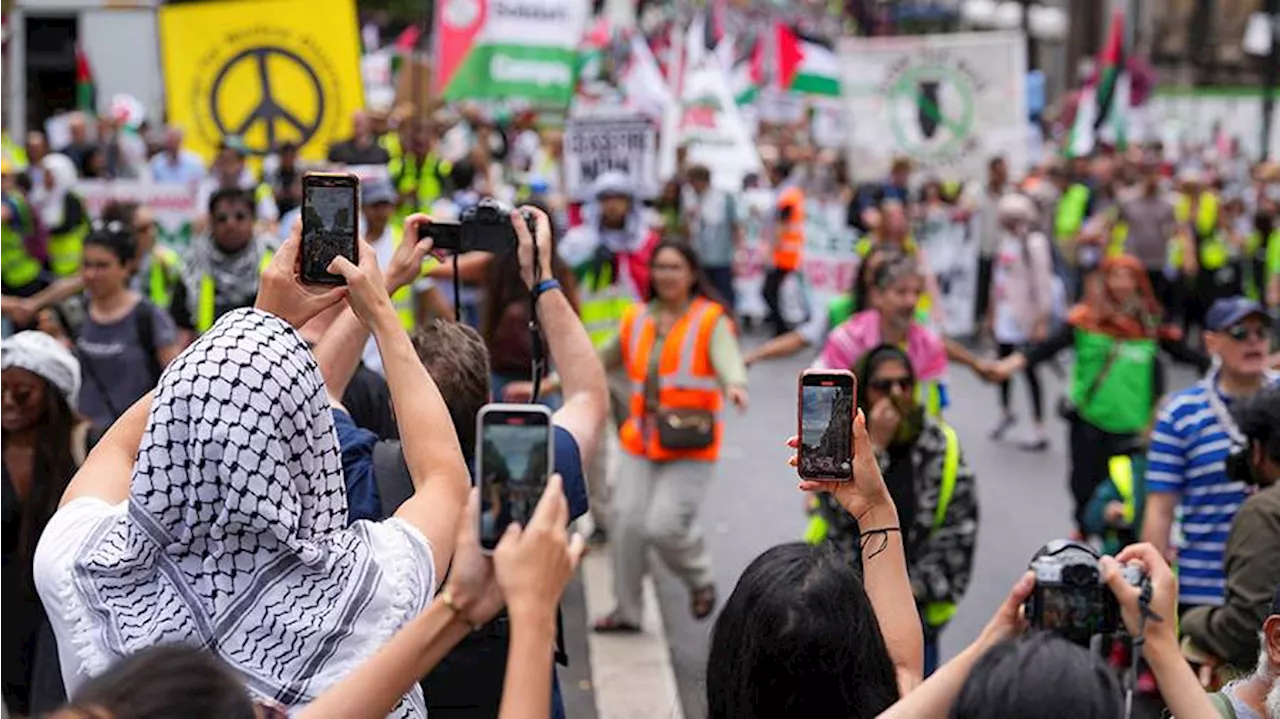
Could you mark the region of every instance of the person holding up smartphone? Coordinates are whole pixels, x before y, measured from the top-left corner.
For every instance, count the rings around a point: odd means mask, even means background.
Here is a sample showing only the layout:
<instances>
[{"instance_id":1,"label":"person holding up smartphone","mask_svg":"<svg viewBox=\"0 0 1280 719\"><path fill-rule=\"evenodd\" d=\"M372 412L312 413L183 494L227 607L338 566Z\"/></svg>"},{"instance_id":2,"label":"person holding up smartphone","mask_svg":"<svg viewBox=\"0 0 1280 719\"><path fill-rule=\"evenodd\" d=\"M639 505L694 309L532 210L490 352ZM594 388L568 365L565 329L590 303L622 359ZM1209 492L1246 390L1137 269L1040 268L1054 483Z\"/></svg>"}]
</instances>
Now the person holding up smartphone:
<instances>
[{"instance_id":1,"label":"person holding up smartphone","mask_svg":"<svg viewBox=\"0 0 1280 719\"><path fill-rule=\"evenodd\" d=\"M966 592L970 579L977 533L978 511L974 474L964 461L955 430L924 410L917 398L915 372L907 353L895 346L883 345L870 351L857 365L857 404L867 414L871 445L898 514L906 555L912 593L924 625L924 669L926 677L938 664L938 638ZM818 495L818 518L806 537L811 543L831 542L850 558L858 557L865 537L863 522L847 512L830 494ZM830 479L820 474L805 471L809 443L801 429L800 476L815 479Z\"/></svg>"},{"instance_id":2,"label":"person holding up smartphone","mask_svg":"<svg viewBox=\"0 0 1280 719\"><path fill-rule=\"evenodd\" d=\"M593 625L596 632L639 633L642 610L641 590L650 544L691 591L691 612L696 619L707 618L714 608L717 598L709 552L695 519L718 459L724 429L720 414L726 397L742 412L748 403L746 370L728 312L701 271L698 255L687 245L667 241L658 245L651 258L651 302L632 304L623 316L620 335L600 349L606 369L625 368L633 387L628 416L619 433L622 455L614 495L617 525L611 528L616 608Z\"/></svg>"}]
</instances>

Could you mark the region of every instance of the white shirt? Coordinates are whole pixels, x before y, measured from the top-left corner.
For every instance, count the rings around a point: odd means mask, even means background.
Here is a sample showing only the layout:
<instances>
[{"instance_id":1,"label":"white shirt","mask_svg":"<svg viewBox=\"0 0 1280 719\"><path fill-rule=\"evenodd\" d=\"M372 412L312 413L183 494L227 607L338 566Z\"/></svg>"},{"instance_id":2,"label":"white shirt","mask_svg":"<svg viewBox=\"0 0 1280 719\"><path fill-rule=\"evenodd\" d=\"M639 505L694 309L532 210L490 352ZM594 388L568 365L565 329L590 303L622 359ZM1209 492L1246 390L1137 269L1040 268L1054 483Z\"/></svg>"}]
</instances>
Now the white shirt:
<instances>
[{"instance_id":1,"label":"white shirt","mask_svg":"<svg viewBox=\"0 0 1280 719\"><path fill-rule=\"evenodd\" d=\"M204 164L199 155L192 151L184 149L180 149L176 160L171 160L167 153L162 152L154 156L150 162L150 169L153 181L159 183L178 183L185 184L198 182L204 179L206 175Z\"/></svg>"}]
</instances>

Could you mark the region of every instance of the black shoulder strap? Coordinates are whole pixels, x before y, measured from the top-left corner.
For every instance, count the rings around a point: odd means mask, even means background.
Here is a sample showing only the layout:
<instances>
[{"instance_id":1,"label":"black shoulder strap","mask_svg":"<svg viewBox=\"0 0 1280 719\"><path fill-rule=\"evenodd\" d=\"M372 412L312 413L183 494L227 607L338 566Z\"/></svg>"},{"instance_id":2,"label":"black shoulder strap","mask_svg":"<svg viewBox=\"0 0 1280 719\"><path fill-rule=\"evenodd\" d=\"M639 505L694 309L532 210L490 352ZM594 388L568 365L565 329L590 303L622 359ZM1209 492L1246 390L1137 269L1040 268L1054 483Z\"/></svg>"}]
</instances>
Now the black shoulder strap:
<instances>
[{"instance_id":1,"label":"black shoulder strap","mask_svg":"<svg viewBox=\"0 0 1280 719\"><path fill-rule=\"evenodd\" d=\"M1121 340L1116 339L1110 348L1104 363L1086 391L1082 398L1082 406L1089 405L1100 389L1101 386L1109 374L1118 358L1121 347Z\"/></svg>"},{"instance_id":2,"label":"black shoulder strap","mask_svg":"<svg viewBox=\"0 0 1280 719\"><path fill-rule=\"evenodd\" d=\"M381 440L374 444L373 455L374 478L378 488L383 518L392 516L401 504L412 496L414 492L413 481L403 454L400 440Z\"/></svg>"},{"instance_id":3,"label":"black shoulder strap","mask_svg":"<svg viewBox=\"0 0 1280 719\"><path fill-rule=\"evenodd\" d=\"M155 338L153 313L155 309L154 305L144 298L137 305L135 314L136 330L145 355L148 368L154 381L158 381L163 370L158 359Z\"/></svg>"}]
</instances>

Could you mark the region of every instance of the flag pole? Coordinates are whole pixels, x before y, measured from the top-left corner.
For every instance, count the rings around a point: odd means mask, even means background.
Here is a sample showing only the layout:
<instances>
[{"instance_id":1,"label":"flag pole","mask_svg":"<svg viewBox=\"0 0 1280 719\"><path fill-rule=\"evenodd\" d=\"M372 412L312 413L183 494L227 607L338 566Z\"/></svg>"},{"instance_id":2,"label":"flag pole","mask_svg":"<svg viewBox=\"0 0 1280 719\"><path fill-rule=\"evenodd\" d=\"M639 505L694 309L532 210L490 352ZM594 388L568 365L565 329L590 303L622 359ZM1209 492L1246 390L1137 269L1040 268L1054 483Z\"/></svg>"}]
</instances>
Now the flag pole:
<instances>
[{"instance_id":1,"label":"flag pole","mask_svg":"<svg viewBox=\"0 0 1280 719\"><path fill-rule=\"evenodd\" d=\"M1260 156L1263 161L1270 159L1270 142L1275 113L1276 87L1280 80L1280 0L1267 0L1266 9L1271 39L1270 51L1266 61L1261 129L1261 152Z\"/></svg>"}]
</instances>

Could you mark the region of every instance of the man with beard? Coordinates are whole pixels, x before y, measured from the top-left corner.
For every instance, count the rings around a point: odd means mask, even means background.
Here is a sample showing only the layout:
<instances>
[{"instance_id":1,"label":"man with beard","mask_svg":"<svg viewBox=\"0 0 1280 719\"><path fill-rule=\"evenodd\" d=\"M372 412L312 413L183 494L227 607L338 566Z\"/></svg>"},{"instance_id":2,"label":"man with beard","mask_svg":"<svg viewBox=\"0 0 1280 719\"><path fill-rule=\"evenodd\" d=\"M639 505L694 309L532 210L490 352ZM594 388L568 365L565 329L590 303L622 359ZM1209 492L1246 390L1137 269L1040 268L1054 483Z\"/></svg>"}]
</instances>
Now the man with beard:
<instances>
[{"instance_id":1,"label":"man with beard","mask_svg":"<svg viewBox=\"0 0 1280 719\"><path fill-rule=\"evenodd\" d=\"M1280 587L1278 587L1268 615L1264 620L1260 637L1261 647L1256 668L1252 676L1229 684L1219 692L1210 696L1221 716L1237 719L1280 719Z\"/></svg>"}]
</instances>

